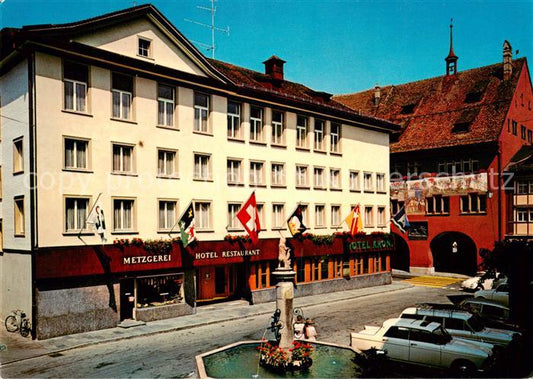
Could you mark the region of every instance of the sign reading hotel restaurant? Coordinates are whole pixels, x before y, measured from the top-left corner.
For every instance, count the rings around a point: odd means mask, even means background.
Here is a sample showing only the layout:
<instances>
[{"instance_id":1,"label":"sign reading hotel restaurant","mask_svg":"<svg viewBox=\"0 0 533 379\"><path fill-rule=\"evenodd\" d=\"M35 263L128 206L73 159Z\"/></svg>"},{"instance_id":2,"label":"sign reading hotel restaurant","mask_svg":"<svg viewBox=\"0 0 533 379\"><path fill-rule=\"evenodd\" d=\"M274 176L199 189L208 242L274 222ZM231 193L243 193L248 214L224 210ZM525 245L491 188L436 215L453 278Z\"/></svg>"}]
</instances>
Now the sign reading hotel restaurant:
<instances>
[{"instance_id":1,"label":"sign reading hotel restaurant","mask_svg":"<svg viewBox=\"0 0 533 379\"><path fill-rule=\"evenodd\" d=\"M194 255L195 260L218 259L221 258L229 258L251 256L259 256L261 251L258 249L254 249L250 250L228 250L217 252L219 251L196 252Z\"/></svg>"}]
</instances>

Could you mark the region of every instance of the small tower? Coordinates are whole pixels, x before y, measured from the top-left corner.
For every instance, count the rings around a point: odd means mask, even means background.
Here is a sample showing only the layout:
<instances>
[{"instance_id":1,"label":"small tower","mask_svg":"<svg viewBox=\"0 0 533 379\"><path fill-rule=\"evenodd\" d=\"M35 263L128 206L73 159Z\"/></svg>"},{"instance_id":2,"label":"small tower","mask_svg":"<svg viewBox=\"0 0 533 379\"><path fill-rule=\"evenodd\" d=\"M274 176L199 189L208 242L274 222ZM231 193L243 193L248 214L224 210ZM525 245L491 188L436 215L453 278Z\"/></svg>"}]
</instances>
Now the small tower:
<instances>
[{"instance_id":1,"label":"small tower","mask_svg":"<svg viewBox=\"0 0 533 379\"><path fill-rule=\"evenodd\" d=\"M507 40L504 41L503 50L503 74L504 80L506 80L510 78L512 74L512 57L513 53L512 52L512 48L510 44Z\"/></svg>"},{"instance_id":2,"label":"small tower","mask_svg":"<svg viewBox=\"0 0 533 379\"><path fill-rule=\"evenodd\" d=\"M446 75L453 75L457 73L457 64L458 56L455 55L453 48L453 19L451 19L450 28L450 48L448 56L445 58L446 64Z\"/></svg>"}]
</instances>

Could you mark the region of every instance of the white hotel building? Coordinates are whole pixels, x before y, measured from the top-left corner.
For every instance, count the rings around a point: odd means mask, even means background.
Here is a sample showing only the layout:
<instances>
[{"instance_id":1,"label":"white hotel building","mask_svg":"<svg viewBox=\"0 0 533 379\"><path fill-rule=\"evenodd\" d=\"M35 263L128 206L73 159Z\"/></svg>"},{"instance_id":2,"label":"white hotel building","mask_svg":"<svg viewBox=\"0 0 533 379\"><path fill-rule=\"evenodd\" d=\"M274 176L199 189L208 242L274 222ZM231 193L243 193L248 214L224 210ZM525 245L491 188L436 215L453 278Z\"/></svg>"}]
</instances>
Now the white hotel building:
<instances>
[{"instance_id":1,"label":"white hotel building","mask_svg":"<svg viewBox=\"0 0 533 379\"><path fill-rule=\"evenodd\" d=\"M1 121L1 203L2 251L0 255L0 317L5 317L12 309L22 309L32 317L33 336L39 338L116 326L123 319L151 320L193 313L198 304L219 299L244 298L252 302L270 301L274 295L270 272L277 264L279 235L290 237L285 220L300 203L309 235L302 239L289 239L297 285L296 296L390 283L389 255L393 245L389 233L389 134L398 127L394 124L358 114L331 99L331 95L283 79L283 61L274 56L265 62L265 74L206 58L152 5L144 5L69 24L6 28L1 31L0 91ZM262 226L258 245L230 236L246 234L233 215L255 190ZM184 249L180 243L158 243L154 240L168 240L171 228L191 201L194 205L197 242ZM361 205L366 235L331 235L348 230L342 221L356 203ZM106 217L107 243L84 222L97 197ZM113 242L118 239L130 240L127 246ZM171 237L180 236L175 227Z\"/></svg>"}]
</instances>

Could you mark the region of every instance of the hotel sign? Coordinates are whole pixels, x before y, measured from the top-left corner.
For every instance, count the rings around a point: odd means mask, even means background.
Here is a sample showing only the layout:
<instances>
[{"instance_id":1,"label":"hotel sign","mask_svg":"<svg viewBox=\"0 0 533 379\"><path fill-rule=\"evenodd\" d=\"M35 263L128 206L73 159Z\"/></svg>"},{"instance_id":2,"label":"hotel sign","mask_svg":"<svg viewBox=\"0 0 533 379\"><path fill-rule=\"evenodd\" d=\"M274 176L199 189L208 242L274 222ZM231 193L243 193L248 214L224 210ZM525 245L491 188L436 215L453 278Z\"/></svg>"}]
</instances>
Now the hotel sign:
<instances>
[{"instance_id":1,"label":"hotel sign","mask_svg":"<svg viewBox=\"0 0 533 379\"><path fill-rule=\"evenodd\" d=\"M394 242L392 238L382 237L380 238L364 239L357 241L351 242L349 245L350 252L369 252L391 250L394 248Z\"/></svg>"},{"instance_id":2,"label":"hotel sign","mask_svg":"<svg viewBox=\"0 0 533 379\"><path fill-rule=\"evenodd\" d=\"M123 257L123 265L140 264L153 263L166 262L170 262L172 257L170 254L166 254L168 255L149 255L135 256Z\"/></svg>"}]
</instances>

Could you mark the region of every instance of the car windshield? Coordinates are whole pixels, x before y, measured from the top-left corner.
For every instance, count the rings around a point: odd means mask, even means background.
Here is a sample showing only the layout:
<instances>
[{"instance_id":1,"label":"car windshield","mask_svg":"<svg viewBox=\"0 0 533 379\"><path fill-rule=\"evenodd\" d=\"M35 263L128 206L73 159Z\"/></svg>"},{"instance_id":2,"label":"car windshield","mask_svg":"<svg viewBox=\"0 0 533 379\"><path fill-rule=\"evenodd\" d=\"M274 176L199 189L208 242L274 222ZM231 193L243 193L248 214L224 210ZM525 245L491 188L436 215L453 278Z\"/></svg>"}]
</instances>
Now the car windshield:
<instances>
[{"instance_id":1,"label":"car windshield","mask_svg":"<svg viewBox=\"0 0 533 379\"><path fill-rule=\"evenodd\" d=\"M467 320L468 324L472 329L473 331L478 332L479 332L485 328L484 324L480 317L476 315L474 315Z\"/></svg>"},{"instance_id":2,"label":"car windshield","mask_svg":"<svg viewBox=\"0 0 533 379\"><path fill-rule=\"evenodd\" d=\"M432 331L434 332L432 333L436 335L439 337L439 341L441 341L444 343L450 342L452 338L450 334L441 326Z\"/></svg>"}]
</instances>

